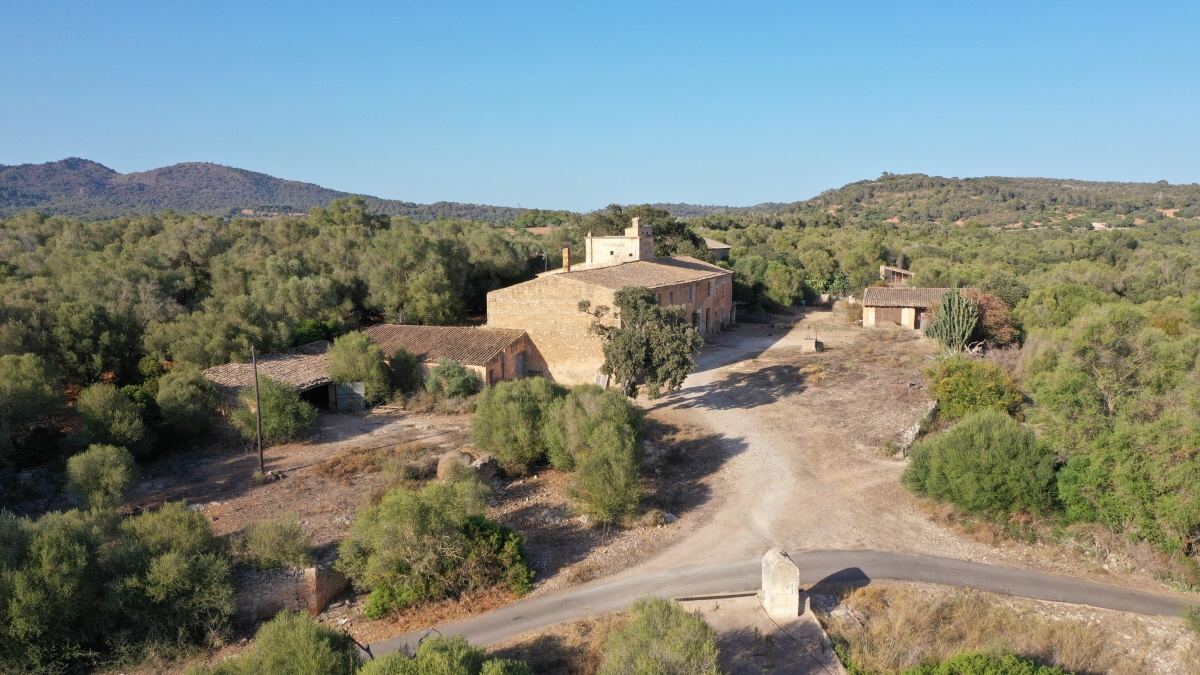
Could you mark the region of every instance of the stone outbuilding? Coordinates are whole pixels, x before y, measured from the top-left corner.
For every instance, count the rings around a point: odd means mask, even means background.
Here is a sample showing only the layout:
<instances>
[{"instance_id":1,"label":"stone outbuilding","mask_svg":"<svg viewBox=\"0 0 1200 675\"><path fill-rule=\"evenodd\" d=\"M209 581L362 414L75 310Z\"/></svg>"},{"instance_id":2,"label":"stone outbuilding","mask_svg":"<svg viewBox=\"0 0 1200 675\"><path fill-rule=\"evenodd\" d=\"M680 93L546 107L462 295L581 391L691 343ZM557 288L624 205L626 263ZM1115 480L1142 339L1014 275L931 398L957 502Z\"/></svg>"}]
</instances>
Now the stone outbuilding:
<instances>
[{"instance_id":1,"label":"stone outbuilding","mask_svg":"<svg viewBox=\"0 0 1200 675\"><path fill-rule=\"evenodd\" d=\"M488 386L504 380L543 375L546 369L544 361L524 330L473 326L433 326L390 324L379 324L365 328L363 332L376 343L388 358L401 347L417 357L426 371L443 358L454 360L474 371L483 383Z\"/></svg>"},{"instance_id":2,"label":"stone outbuilding","mask_svg":"<svg viewBox=\"0 0 1200 675\"><path fill-rule=\"evenodd\" d=\"M702 336L718 332L735 321L732 271L688 256L654 258L653 231L636 218L623 235L599 237L588 235L585 240L585 262L572 265L570 251L564 251L564 266L526 282L490 292L487 297L488 327L523 329L545 363L544 375L563 384L604 382L599 371L603 363L602 340L589 332L594 317L580 310L580 301L586 301L594 308L602 306L615 308L615 292L628 287L646 287L655 293L661 305L680 307ZM619 318L611 312L605 321L618 326Z\"/></svg>"},{"instance_id":3,"label":"stone outbuilding","mask_svg":"<svg viewBox=\"0 0 1200 675\"><path fill-rule=\"evenodd\" d=\"M729 259L732 246L726 243L718 240L708 238L704 239L707 250L714 260L719 261Z\"/></svg>"},{"instance_id":4,"label":"stone outbuilding","mask_svg":"<svg viewBox=\"0 0 1200 675\"><path fill-rule=\"evenodd\" d=\"M864 293L862 302L863 308L862 326L869 328L890 325L898 325L917 330L923 330L928 320L930 309L939 305L942 298L950 289L946 288L872 287L868 287Z\"/></svg>"},{"instance_id":5,"label":"stone outbuilding","mask_svg":"<svg viewBox=\"0 0 1200 675\"><path fill-rule=\"evenodd\" d=\"M258 359L258 378L269 378L297 390L303 399L320 409L328 410L347 409L353 410L362 408L362 383L351 383L345 386L334 384L329 376L329 363L328 352L332 344L325 340L318 340L283 352L261 355ZM221 395L222 404L227 407L236 405L239 391L254 386L253 364L246 362L233 362L209 368L203 371L203 376L216 385Z\"/></svg>"}]
</instances>

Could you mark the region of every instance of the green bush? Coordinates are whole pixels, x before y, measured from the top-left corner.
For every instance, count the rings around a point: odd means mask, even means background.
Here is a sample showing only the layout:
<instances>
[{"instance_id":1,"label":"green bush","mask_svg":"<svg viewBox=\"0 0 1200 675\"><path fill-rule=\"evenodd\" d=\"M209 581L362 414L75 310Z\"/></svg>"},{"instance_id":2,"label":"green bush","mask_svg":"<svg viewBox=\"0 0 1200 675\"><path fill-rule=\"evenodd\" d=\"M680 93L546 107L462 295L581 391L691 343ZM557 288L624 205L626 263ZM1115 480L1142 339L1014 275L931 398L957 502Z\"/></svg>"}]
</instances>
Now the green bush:
<instances>
[{"instance_id":1,"label":"green bush","mask_svg":"<svg viewBox=\"0 0 1200 675\"><path fill-rule=\"evenodd\" d=\"M1056 667L1040 665L1032 661L1010 654L997 655L993 654L968 652L959 654L939 664L927 665L905 671L905 675L1068 675L1066 671Z\"/></svg>"},{"instance_id":2,"label":"green bush","mask_svg":"<svg viewBox=\"0 0 1200 675\"><path fill-rule=\"evenodd\" d=\"M591 449L608 445L628 453L636 453L640 443L642 416L639 409L618 392L601 388L595 385L586 384L573 387L565 397L555 403L546 417L543 432L550 462L554 467L569 471L575 469L579 460Z\"/></svg>"},{"instance_id":3,"label":"green bush","mask_svg":"<svg viewBox=\"0 0 1200 675\"><path fill-rule=\"evenodd\" d=\"M602 647L602 661L597 675L625 675L631 673L652 673L664 675L715 675L721 672L715 632L701 618L685 611L677 602L654 598L638 600L633 606L628 622L609 636Z\"/></svg>"},{"instance_id":4,"label":"green bush","mask_svg":"<svg viewBox=\"0 0 1200 675\"><path fill-rule=\"evenodd\" d=\"M943 359L926 373L937 402L938 415L944 420L953 421L975 411L986 409L999 410L1015 416L1020 412L1023 396L1016 383L1000 366L986 361L971 359L961 356L952 356Z\"/></svg>"},{"instance_id":5,"label":"green bush","mask_svg":"<svg viewBox=\"0 0 1200 675\"><path fill-rule=\"evenodd\" d=\"M5 621L0 623L0 672L47 672L74 671L105 663L114 656L131 657L147 650L211 643L225 628L234 607L227 560L205 517L180 503L167 505L157 511L122 520L109 510L52 512L33 521L0 515L0 606L5 607Z\"/></svg>"},{"instance_id":6,"label":"green bush","mask_svg":"<svg viewBox=\"0 0 1200 675\"><path fill-rule=\"evenodd\" d=\"M269 445L298 439L305 435L317 417L317 410L310 404L302 400L296 389L266 377L260 379L260 394L262 409L263 443ZM232 415L232 421L246 439L253 440L256 436L255 397L253 386L240 391L239 398L241 405Z\"/></svg>"},{"instance_id":7,"label":"green bush","mask_svg":"<svg viewBox=\"0 0 1200 675\"><path fill-rule=\"evenodd\" d=\"M204 377L199 369L191 366L178 366L159 379L155 400L163 418L163 434L174 442L191 441L208 431L214 408L217 402L217 392L211 383Z\"/></svg>"},{"instance_id":8,"label":"green bush","mask_svg":"<svg viewBox=\"0 0 1200 675\"><path fill-rule=\"evenodd\" d=\"M340 545L337 567L350 578L358 589L370 593L365 610L368 616L376 618L426 600L434 600L482 590L502 583L515 592L522 593L528 590L532 574L525 562L518 535L483 518L483 499L486 489L474 476L466 475L450 481L430 483L417 491L401 485L386 493L378 504L360 510L347 537Z\"/></svg>"},{"instance_id":9,"label":"green bush","mask_svg":"<svg viewBox=\"0 0 1200 675\"><path fill-rule=\"evenodd\" d=\"M442 357L430 371L425 383L427 391L433 395L445 398L466 397L474 394L480 389L480 382L475 373L456 361Z\"/></svg>"},{"instance_id":10,"label":"green bush","mask_svg":"<svg viewBox=\"0 0 1200 675\"><path fill-rule=\"evenodd\" d=\"M928 336L937 339L945 349L951 352L962 352L977 329L979 309L975 302L963 295L956 289L952 289L943 296L939 306L935 310L925 331Z\"/></svg>"},{"instance_id":11,"label":"green bush","mask_svg":"<svg viewBox=\"0 0 1200 675\"><path fill-rule=\"evenodd\" d=\"M422 387L424 378L422 372L421 362L417 357L401 347L392 354L388 361L389 372L391 384L394 391L407 395L414 393Z\"/></svg>"},{"instance_id":12,"label":"green bush","mask_svg":"<svg viewBox=\"0 0 1200 675\"><path fill-rule=\"evenodd\" d=\"M32 422L59 404L61 399L58 386L58 379L52 368L39 356L32 354L0 354L0 425L5 422L12 427L18 427Z\"/></svg>"},{"instance_id":13,"label":"green bush","mask_svg":"<svg viewBox=\"0 0 1200 675\"><path fill-rule=\"evenodd\" d=\"M301 526L294 512L271 520L252 523L245 528L234 538L233 553L239 561L257 569L302 568L309 566L312 561L312 538Z\"/></svg>"},{"instance_id":14,"label":"green bush","mask_svg":"<svg viewBox=\"0 0 1200 675\"><path fill-rule=\"evenodd\" d=\"M523 662L498 659L487 660L483 650L473 647L461 636L452 637L432 636L421 642L416 654L411 658L400 652L394 652L366 662L358 675L532 675L532 670Z\"/></svg>"},{"instance_id":15,"label":"green bush","mask_svg":"<svg viewBox=\"0 0 1200 675\"><path fill-rule=\"evenodd\" d=\"M132 482L136 467L134 459L128 451L121 447L102 445L91 445L87 450L71 457L67 464L67 472L68 489L93 509L114 508L122 502L126 492Z\"/></svg>"},{"instance_id":16,"label":"green bush","mask_svg":"<svg viewBox=\"0 0 1200 675\"><path fill-rule=\"evenodd\" d=\"M77 401L76 409L80 418L83 434L88 442L126 447L137 457L149 456L153 448L150 432L144 421L141 408L128 396L111 384L97 383L82 390Z\"/></svg>"},{"instance_id":17,"label":"green bush","mask_svg":"<svg viewBox=\"0 0 1200 675\"><path fill-rule=\"evenodd\" d=\"M346 633L329 628L302 613L285 611L277 615L259 628L250 646L240 655L211 668L195 668L188 671L188 675L257 675L269 673L273 675L353 675L360 670L355 644Z\"/></svg>"},{"instance_id":18,"label":"green bush","mask_svg":"<svg viewBox=\"0 0 1200 675\"><path fill-rule=\"evenodd\" d=\"M345 384L356 382L364 383L366 401L370 403L378 403L385 400L391 395L392 387L391 373L384 355L380 348L363 332L351 332L336 338L329 352L329 373L334 382Z\"/></svg>"},{"instance_id":19,"label":"green bush","mask_svg":"<svg viewBox=\"0 0 1200 675\"><path fill-rule=\"evenodd\" d=\"M1054 457L1037 440L1033 432L1001 411L983 410L966 416L954 426L916 445L912 450L910 464L903 476L904 483L917 492L952 503L969 512L993 515L1023 511L1046 512L1052 507L1054 500Z\"/></svg>"},{"instance_id":20,"label":"green bush","mask_svg":"<svg viewBox=\"0 0 1200 675\"><path fill-rule=\"evenodd\" d=\"M524 475L531 464L546 457L546 443L543 437L544 420L553 403L562 396L563 390L544 378L536 377L500 382L484 391L478 398L472 425L476 447L495 456L504 471L512 475Z\"/></svg>"}]
</instances>

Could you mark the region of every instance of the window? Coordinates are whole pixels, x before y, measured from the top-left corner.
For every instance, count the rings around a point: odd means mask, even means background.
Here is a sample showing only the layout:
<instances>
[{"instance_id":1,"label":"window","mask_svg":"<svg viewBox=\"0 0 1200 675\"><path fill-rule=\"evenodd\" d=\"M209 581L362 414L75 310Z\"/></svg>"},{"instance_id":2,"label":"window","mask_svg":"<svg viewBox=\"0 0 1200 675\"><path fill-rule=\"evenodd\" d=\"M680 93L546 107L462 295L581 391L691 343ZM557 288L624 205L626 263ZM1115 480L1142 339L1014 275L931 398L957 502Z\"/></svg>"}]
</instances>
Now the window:
<instances>
[{"instance_id":1,"label":"window","mask_svg":"<svg viewBox=\"0 0 1200 675\"><path fill-rule=\"evenodd\" d=\"M695 302L695 284L689 285L688 290L688 302Z\"/></svg>"},{"instance_id":2,"label":"window","mask_svg":"<svg viewBox=\"0 0 1200 675\"><path fill-rule=\"evenodd\" d=\"M674 304L673 293L673 291L669 291L668 294L668 304Z\"/></svg>"},{"instance_id":3,"label":"window","mask_svg":"<svg viewBox=\"0 0 1200 675\"><path fill-rule=\"evenodd\" d=\"M710 296L714 295L714 283L713 279L708 281L707 295Z\"/></svg>"}]
</instances>

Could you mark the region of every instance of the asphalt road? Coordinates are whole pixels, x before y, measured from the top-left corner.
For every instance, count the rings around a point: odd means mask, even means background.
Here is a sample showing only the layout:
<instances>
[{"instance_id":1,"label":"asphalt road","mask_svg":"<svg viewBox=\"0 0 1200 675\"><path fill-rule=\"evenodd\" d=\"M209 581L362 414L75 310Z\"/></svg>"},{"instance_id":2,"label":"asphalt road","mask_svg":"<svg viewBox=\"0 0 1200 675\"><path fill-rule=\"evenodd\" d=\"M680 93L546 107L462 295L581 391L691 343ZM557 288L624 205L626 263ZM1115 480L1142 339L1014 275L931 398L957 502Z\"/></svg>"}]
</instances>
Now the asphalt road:
<instances>
[{"instance_id":1,"label":"asphalt road","mask_svg":"<svg viewBox=\"0 0 1200 675\"><path fill-rule=\"evenodd\" d=\"M1044 573L933 556L866 550L827 550L797 552L790 555L800 569L802 585L818 594L823 586L864 585L873 580L913 581L958 586L1009 595L1151 615L1178 616L1189 602L1181 597L1144 592ZM700 565L630 575L611 577L532 599L524 600L481 615L433 628L442 635L462 635L475 644L491 644L543 627L622 610L638 598L649 596L676 598L756 591L760 584L760 560L752 559L741 562L717 565ZM377 655L400 649L412 651L427 629L371 644L372 653Z\"/></svg>"}]
</instances>

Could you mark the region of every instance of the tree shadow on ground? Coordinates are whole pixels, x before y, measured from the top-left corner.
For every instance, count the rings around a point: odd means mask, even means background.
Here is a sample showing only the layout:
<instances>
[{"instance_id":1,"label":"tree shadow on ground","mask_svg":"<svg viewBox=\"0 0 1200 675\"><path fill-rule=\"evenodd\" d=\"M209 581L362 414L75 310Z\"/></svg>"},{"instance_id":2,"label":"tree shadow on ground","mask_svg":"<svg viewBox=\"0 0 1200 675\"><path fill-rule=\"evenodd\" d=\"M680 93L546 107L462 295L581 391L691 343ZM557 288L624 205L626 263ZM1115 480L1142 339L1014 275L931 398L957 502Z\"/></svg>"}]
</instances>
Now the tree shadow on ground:
<instances>
[{"instance_id":1,"label":"tree shadow on ground","mask_svg":"<svg viewBox=\"0 0 1200 675\"><path fill-rule=\"evenodd\" d=\"M598 644L571 645L559 635L539 635L534 639L505 647L491 652L488 658L512 659L526 662L535 673L552 673L568 675L586 675L595 672L599 665Z\"/></svg>"},{"instance_id":2,"label":"tree shadow on ground","mask_svg":"<svg viewBox=\"0 0 1200 675\"><path fill-rule=\"evenodd\" d=\"M790 364L775 364L747 372L733 372L720 379L705 385L688 387L656 404L651 410L662 408L719 410L749 408L775 402L782 398L804 392L806 376L800 367Z\"/></svg>"}]
</instances>

